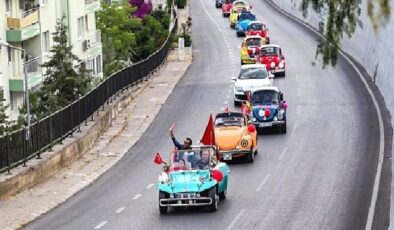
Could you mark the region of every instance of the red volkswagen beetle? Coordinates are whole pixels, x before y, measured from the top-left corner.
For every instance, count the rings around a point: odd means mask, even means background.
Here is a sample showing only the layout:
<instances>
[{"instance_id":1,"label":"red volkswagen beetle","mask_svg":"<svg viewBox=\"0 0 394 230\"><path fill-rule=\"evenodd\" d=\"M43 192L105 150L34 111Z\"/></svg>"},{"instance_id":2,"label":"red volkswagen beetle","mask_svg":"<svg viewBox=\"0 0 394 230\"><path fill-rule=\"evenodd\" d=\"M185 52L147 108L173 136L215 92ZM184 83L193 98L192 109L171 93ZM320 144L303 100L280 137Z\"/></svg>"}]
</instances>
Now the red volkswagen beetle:
<instances>
[{"instance_id":1,"label":"red volkswagen beetle","mask_svg":"<svg viewBox=\"0 0 394 230\"><path fill-rule=\"evenodd\" d=\"M246 35L249 36L257 35L263 38L265 38L265 43L269 45L270 41L268 33L268 29L266 25L262 22L258 21L253 21L248 24Z\"/></svg>"},{"instance_id":2,"label":"red volkswagen beetle","mask_svg":"<svg viewBox=\"0 0 394 230\"><path fill-rule=\"evenodd\" d=\"M285 58L279 45L269 44L271 45L265 45L261 46L260 51L260 61L261 63L266 65L268 70L276 76L285 76Z\"/></svg>"},{"instance_id":3,"label":"red volkswagen beetle","mask_svg":"<svg viewBox=\"0 0 394 230\"><path fill-rule=\"evenodd\" d=\"M231 8L232 10L232 5L235 0L223 0L222 3L222 16L224 17L228 17L230 14Z\"/></svg>"}]
</instances>

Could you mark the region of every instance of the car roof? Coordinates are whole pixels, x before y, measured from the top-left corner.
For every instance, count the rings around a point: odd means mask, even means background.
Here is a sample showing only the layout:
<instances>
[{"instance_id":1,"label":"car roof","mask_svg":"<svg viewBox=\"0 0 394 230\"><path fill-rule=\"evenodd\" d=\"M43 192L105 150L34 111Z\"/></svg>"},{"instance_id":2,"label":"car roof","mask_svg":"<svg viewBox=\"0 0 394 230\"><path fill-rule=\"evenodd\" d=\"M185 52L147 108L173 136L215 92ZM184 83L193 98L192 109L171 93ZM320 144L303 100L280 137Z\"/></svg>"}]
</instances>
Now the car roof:
<instances>
[{"instance_id":1,"label":"car roof","mask_svg":"<svg viewBox=\"0 0 394 230\"><path fill-rule=\"evenodd\" d=\"M247 5L247 2L242 0L237 0L233 2L233 5L237 3L243 3Z\"/></svg>"},{"instance_id":2,"label":"car roof","mask_svg":"<svg viewBox=\"0 0 394 230\"><path fill-rule=\"evenodd\" d=\"M273 47L281 48L280 47L280 46L276 44L270 44L266 45L263 45L259 48Z\"/></svg>"},{"instance_id":3,"label":"car roof","mask_svg":"<svg viewBox=\"0 0 394 230\"><path fill-rule=\"evenodd\" d=\"M238 111L223 111L225 112L221 112L217 113L215 117L216 117L221 114L232 114L243 115L243 113Z\"/></svg>"},{"instance_id":4,"label":"car roof","mask_svg":"<svg viewBox=\"0 0 394 230\"><path fill-rule=\"evenodd\" d=\"M261 36L257 35L248 35L250 36L246 36L244 39L244 41L245 41L250 38L258 38L263 39Z\"/></svg>"},{"instance_id":5,"label":"car roof","mask_svg":"<svg viewBox=\"0 0 394 230\"><path fill-rule=\"evenodd\" d=\"M266 24L262 21L251 21L250 20L249 25L252 24L264 24L264 25Z\"/></svg>"},{"instance_id":6,"label":"car roof","mask_svg":"<svg viewBox=\"0 0 394 230\"><path fill-rule=\"evenodd\" d=\"M247 65L243 65L242 64L241 69L260 68L258 67L266 68L266 65L264 64L249 64Z\"/></svg>"},{"instance_id":7,"label":"car roof","mask_svg":"<svg viewBox=\"0 0 394 230\"><path fill-rule=\"evenodd\" d=\"M280 92L279 88L275 86L264 86L256 88L255 89L253 92L253 93L258 91L269 90L273 90L279 92Z\"/></svg>"}]
</instances>

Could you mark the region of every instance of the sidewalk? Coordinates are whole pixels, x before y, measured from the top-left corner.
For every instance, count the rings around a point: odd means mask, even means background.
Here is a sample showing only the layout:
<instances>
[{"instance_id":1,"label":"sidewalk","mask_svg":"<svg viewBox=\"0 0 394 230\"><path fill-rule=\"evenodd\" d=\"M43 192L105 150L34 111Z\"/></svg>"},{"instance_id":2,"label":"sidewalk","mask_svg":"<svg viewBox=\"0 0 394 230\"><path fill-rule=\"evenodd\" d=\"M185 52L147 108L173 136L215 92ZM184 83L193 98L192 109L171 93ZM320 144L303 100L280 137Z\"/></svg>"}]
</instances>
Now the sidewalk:
<instances>
[{"instance_id":1,"label":"sidewalk","mask_svg":"<svg viewBox=\"0 0 394 230\"><path fill-rule=\"evenodd\" d=\"M182 77L187 70L191 63L192 57L192 53L191 48L185 48L185 60L178 61L178 54L177 50L171 51L166 62L163 67L146 81L138 85L138 89L129 96L133 98L131 103L120 111L109 127L96 141L93 148L70 165L64 168L46 181L16 195L0 201L0 229L17 229L24 226L36 218L52 209L65 201L74 194L95 181L98 177L104 173L120 160L123 156L138 140L154 119L177 83ZM189 12L180 12L180 23L185 21ZM18 170L14 169L14 176ZM179 11L189 11L187 9Z\"/></svg>"}]
</instances>

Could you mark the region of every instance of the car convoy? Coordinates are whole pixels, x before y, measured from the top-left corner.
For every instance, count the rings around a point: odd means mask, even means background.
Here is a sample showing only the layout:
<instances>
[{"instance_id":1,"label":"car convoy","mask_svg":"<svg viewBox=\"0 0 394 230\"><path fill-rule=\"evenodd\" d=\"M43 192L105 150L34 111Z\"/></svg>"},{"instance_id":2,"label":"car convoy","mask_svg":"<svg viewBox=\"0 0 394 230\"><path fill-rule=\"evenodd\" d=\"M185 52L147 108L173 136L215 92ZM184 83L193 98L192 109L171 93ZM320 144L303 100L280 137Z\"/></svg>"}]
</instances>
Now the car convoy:
<instances>
[{"instance_id":1,"label":"car convoy","mask_svg":"<svg viewBox=\"0 0 394 230\"><path fill-rule=\"evenodd\" d=\"M286 111L288 106L281 90L272 84L274 77L285 76L285 58L279 45L271 43L267 25L261 21L257 21L256 16L252 11L252 6L243 0L215 0L215 8L221 8L223 17L228 17L231 28L235 29L237 37L244 36L240 49L240 58L241 68L237 77L231 77L234 84L234 106L241 106L241 111L231 111L227 108L216 115L214 120L211 116L204 134L203 139L208 135L210 139L209 143L202 141L198 146L193 146L189 149L176 149L170 153L170 158L168 162L163 160L158 152L154 162L163 166L157 186L159 190L159 210L161 214L167 213L169 207L205 206L210 211L216 211L218 207L218 201L226 198L230 170L226 162L239 158L243 158L248 162L254 162L257 152L258 132L266 128L274 128L281 133L286 133L287 129Z\"/></svg>"}]
</instances>

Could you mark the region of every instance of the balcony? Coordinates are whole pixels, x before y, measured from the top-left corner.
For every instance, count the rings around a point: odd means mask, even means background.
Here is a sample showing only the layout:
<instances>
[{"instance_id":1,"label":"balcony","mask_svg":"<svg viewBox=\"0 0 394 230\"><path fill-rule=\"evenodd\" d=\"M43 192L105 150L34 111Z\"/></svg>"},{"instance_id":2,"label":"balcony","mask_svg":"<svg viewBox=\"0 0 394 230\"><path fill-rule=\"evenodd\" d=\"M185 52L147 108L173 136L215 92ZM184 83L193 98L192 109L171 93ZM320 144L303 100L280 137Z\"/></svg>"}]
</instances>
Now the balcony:
<instances>
[{"instance_id":1,"label":"balcony","mask_svg":"<svg viewBox=\"0 0 394 230\"><path fill-rule=\"evenodd\" d=\"M41 65L42 63L42 59L41 57L37 57L28 61L26 65L28 84L28 88L30 89L39 85L43 82L43 77ZM15 76L9 80L9 85L10 91L21 92L25 91L24 90L24 78L25 77L23 75Z\"/></svg>"},{"instance_id":2,"label":"balcony","mask_svg":"<svg viewBox=\"0 0 394 230\"><path fill-rule=\"evenodd\" d=\"M8 28L6 32L6 37L8 42L21 42L33 37L39 35L40 31L39 19L39 15L38 8L34 8L26 11L22 11L18 17L7 17L7 26Z\"/></svg>"},{"instance_id":3,"label":"balcony","mask_svg":"<svg viewBox=\"0 0 394 230\"><path fill-rule=\"evenodd\" d=\"M83 53L84 52L86 52L88 58L95 57L100 54L101 54L102 47L101 42L101 31L98 30L85 36L85 38L81 43Z\"/></svg>"},{"instance_id":4,"label":"balcony","mask_svg":"<svg viewBox=\"0 0 394 230\"><path fill-rule=\"evenodd\" d=\"M92 13L97 11L100 10L100 1L98 0L85 0L85 10L86 14Z\"/></svg>"}]
</instances>

